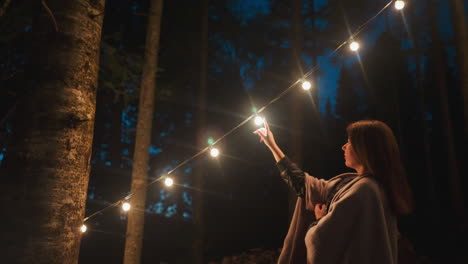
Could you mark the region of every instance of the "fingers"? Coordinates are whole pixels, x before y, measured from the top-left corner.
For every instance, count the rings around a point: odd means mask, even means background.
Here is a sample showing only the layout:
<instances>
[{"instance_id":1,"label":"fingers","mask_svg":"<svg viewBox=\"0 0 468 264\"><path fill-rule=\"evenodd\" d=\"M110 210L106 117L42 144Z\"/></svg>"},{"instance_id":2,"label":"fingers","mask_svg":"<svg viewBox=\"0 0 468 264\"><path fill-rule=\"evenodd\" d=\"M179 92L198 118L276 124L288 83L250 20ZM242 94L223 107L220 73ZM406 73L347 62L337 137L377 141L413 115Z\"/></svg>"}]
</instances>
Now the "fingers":
<instances>
[{"instance_id":1,"label":"fingers","mask_svg":"<svg viewBox=\"0 0 468 264\"><path fill-rule=\"evenodd\" d=\"M266 118L264 118L264 125L266 132L266 134L267 136L270 131L269 125L268 124L266 120Z\"/></svg>"},{"instance_id":2,"label":"fingers","mask_svg":"<svg viewBox=\"0 0 468 264\"><path fill-rule=\"evenodd\" d=\"M257 130L253 132L255 134L259 136L260 137L260 141L258 142L263 142L265 140L265 136L264 135L260 129L257 129Z\"/></svg>"},{"instance_id":3,"label":"fingers","mask_svg":"<svg viewBox=\"0 0 468 264\"><path fill-rule=\"evenodd\" d=\"M315 206L314 210L319 211L326 211L326 205L324 204L315 204Z\"/></svg>"}]
</instances>

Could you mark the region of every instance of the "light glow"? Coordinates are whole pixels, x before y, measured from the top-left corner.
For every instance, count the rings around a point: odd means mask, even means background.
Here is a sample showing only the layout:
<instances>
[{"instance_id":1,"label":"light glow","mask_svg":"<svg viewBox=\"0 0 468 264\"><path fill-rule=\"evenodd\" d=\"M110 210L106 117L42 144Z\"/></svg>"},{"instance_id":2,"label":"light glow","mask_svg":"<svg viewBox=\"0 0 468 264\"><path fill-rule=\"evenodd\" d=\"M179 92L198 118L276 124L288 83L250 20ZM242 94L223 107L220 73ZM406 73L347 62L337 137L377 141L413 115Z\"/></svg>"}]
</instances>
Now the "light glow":
<instances>
[{"instance_id":1,"label":"light glow","mask_svg":"<svg viewBox=\"0 0 468 264\"><path fill-rule=\"evenodd\" d=\"M264 122L264 118L263 118L260 116L256 116L254 120L255 124L258 126L262 125Z\"/></svg>"},{"instance_id":2,"label":"light glow","mask_svg":"<svg viewBox=\"0 0 468 264\"><path fill-rule=\"evenodd\" d=\"M355 41L351 42L351 43L349 47L350 47L350 50L354 51L358 51L360 47L360 44L358 42Z\"/></svg>"},{"instance_id":3,"label":"light glow","mask_svg":"<svg viewBox=\"0 0 468 264\"><path fill-rule=\"evenodd\" d=\"M83 224L80 229L82 233L83 233L87 231L87 226L84 224Z\"/></svg>"},{"instance_id":4,"label":"light glow","mask_svg":"<svg viewBox=\"0 0 468 264\"><path fill-rule=\"evenodd\" d=\"M400 0L399 0L395 2L395 8L398 10L402 10L405 6L405 2Z\"/></svg>"},{"instance_id":5,"label":"light glow","mask_svg":"<svg viewBox=\"0 0 468 264\"><path fill-rule=\"evenodd\" d=\"M219 156L220 153L218 149L216 148L212 148L210 151L210 155L213 157L215 157Z\"/></svg>"},{"instance_id":6,"label":"light glow","mask_svg":"<svg viewBox=\"0 0 468 264\"><path fill-rule=\"evenodd\" d=\"M124 211L129 211L131 207L130 203L126 202L125 201L122 205L123 212Z\"/></svg>"},{"instance_id":7,"label":"light glow","mask_svg":"<svg viewBox=\"0 0 468 264\"><path fill-rule=\"evenodd\" d=\"M310 82L308 81L304 81L302 84L302 88L307 91L308 90L310 90L311 86L312 86Z\"/></svg>"},{"instance_id":8,"label":"light glow","mask_svg":"<svg viewBox=\"0 0 468 264\"><path fill-rule=\"evenodd\" d=\"M174 183L173 179L169 177L166 177L164 182L166 186L171 187Z\"/></svg>"}]
</instances>

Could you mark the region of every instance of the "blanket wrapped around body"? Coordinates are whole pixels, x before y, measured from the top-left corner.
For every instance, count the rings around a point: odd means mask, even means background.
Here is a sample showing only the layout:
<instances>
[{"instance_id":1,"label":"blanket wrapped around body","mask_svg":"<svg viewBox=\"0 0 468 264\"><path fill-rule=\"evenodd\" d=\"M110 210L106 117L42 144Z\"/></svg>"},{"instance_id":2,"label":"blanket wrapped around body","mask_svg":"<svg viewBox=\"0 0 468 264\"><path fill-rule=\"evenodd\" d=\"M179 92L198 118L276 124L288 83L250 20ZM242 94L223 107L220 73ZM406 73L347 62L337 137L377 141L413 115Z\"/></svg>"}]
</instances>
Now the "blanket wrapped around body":
<instances>
[{"instance_id":1,"label":"blanket wrapped around body","mask_svg":"<svg viewBox=\"0 0 468 264\"><path fill-rule=\"evenodd\" d=\"M294 263L321 264L397 264L398 258L397 251L398 231L396 218L391 210L383 190L373 178L349 173L339 175L327 181L303 173L304 188L299 195L288 232L285 238L283 246L278 262L280 264ZM326 215L319 220L316 225L310 226L315 220L314 207L316 203L325 203L328 195L344 177L355 177L337 191L332 198Z\"/></svg>"}]
</instances>

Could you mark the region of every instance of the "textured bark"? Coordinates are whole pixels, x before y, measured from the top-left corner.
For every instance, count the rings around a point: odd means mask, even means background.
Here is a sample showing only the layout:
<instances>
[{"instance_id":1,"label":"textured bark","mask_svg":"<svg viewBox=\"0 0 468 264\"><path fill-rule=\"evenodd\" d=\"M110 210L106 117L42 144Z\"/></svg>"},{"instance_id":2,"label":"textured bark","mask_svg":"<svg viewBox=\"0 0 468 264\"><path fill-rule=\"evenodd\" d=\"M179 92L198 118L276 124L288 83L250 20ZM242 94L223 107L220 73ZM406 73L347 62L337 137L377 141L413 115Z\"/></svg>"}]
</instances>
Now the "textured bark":
<instances>
[{"instance_id":1,"label":"textured bark","mask_svg":"<svg viewBox=\"0 0 468 264\"><path fill-rule=\"evenodd\" d=\"M456 56L459 69L459 75L460 81L464 103L464 115L465 133L468 137L468 30L465 9L464 5L462 0L450 0L452 17L452 23L454 28L455 34L457 56Z\"/></svg>"},{"instance_id":2,"label":"textured bark","mask_svg":"<svg viewBox=\"0 0 468 264\"><path fill-rule=\"evenodd\" d=\"M141 85L135 146L133 160L131 192L133 194L131 198L132 209L128 215L127 231L125 244L124 261L125 264L135 264L140 263L142 248L144 225L144 216L147 190L146 189L148 174L149 149L151 141L151 136L154 102L154 98L156 87L156 76L158 61L158 57L160 30L163 6L163 0L151 0L149 9L145 51L145 58Z\"/></svg>"},{"instance_id":3,"label":"textured bark","mask_svg":"<svg viewBox=\"0 0 468 264\"><path fill-rule=\"evenodd\" d=\"M207 84L207 75L208 43L208 16L209 0L203 0L201 8L201 34L200 61L200 85L197 97L197 101L198 105L196 115L197 149L203 149L206 145L204 131L206 124L206 106ZM195 234L193 246L193 263L198 264L204 264L204 217L203 219L204 209L203 192L194 192L194 218ZM199 162L194 171L194 188L203 189L204 183L204 173L205 169L203 163Z\"/></svg>"},{"instance_id":4,"label":"textured bark","mask_svg":"<svg viewBox=\"0 0 468 264\"><path fill-rule=\"evenodd\" d=\"M14 136L5 161L1 174L5 184L1 196L4 212L1 219L3 230L1 235L2 263L77 263L81 236L80 227L83 221L89 175L95 113L96 93L99 62L99 48L103 16L92 16L104 10L104 0L87 1L79 0L48 0L47 4L54 15L59 27L58 33L52 26L49 15L41 8L40 1L36 1L37 15L34 19L33 35L35 39L31 44L31 54L26 72L27 79L25 84L29 93L18 105L14 118Z\"/></svg>"}]
</instances>

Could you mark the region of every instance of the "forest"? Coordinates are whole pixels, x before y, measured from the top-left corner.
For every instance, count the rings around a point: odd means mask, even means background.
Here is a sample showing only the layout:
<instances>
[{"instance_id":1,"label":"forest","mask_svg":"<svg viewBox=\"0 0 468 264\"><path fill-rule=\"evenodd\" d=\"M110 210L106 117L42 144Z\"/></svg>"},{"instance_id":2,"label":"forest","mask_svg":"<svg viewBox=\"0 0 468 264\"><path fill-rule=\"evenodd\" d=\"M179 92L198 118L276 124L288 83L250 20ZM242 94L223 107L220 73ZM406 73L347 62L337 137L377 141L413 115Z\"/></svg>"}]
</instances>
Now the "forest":
<instances>
[{"instance_id":1,"label":"forest","mask_svg":"<svg viewBox=\"0 0 468 264\"><path fill-rule=\"evenodd\" d=\"M344 164L342 146L347 142L346 127L356 120L380 120L392 127L400 147L401 156L416 205L412 214L397 218L401 238L401 263L468 263L468 169L464 166L468 156L468 0L287 0L183 0L175 1L153 0L1 0L0 5L0 174L3 188L0 197L3 207L1 241L2 263L224 263L276 263L286 235L297 196L284 182L269 151L252 132L258 129L253 119L259 115L268 121L277 141L289 158L311 175L325 180L349 170ZM310 91L300 88L304 80L311 82ZM354 41L359 44L359 50L351 50L349 46ZM397 1L405 4L404 9L397 9ZM220 156L209 155L215 147ZM174 183L169 187L166 181L170 176Z\"/></svg>"}]
</instances>

